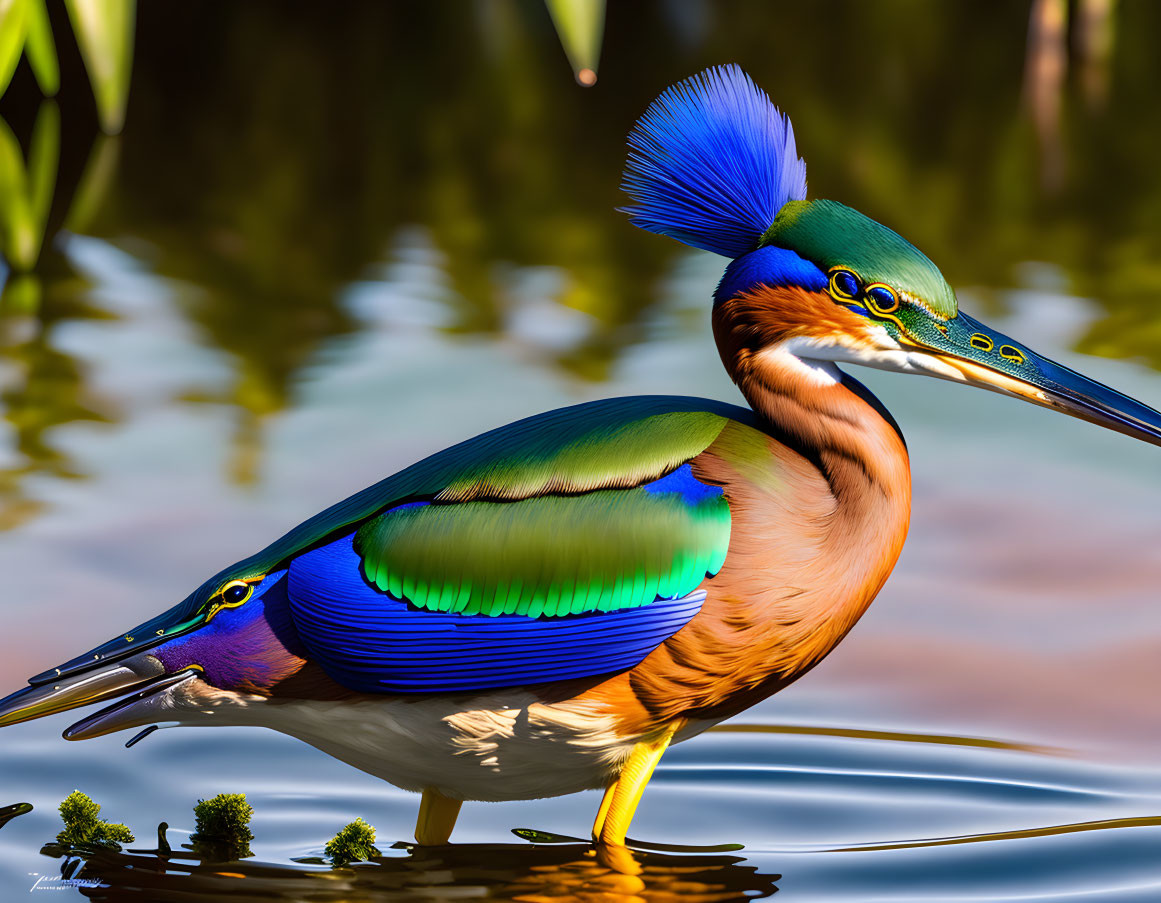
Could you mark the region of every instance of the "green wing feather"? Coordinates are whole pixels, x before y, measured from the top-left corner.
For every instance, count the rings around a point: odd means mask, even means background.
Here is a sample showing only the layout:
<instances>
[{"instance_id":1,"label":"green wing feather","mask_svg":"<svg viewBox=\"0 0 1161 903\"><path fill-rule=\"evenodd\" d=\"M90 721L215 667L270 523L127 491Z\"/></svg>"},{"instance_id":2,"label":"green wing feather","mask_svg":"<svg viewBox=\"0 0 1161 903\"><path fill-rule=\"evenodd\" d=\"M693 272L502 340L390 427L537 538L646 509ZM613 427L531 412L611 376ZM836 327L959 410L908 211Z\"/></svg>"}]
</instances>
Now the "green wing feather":
<instances>
[{"instance_id":1,"label":"green wing feather","mask_svg":"<svg viewBox=\"0 0 1161 903\"><path fill-rule=\"evenodd\" d=\"M716 573L723 563L730 536L729 504L719 494L691 504L675 493L654 493L637 488L625 490L600 490L572 497L548 496L509 502L477 501L407 507L384 514L358 529L354 548L363 557L365 576L382 590L424 609L487 614L547 615L619 610L693 592L707 575Z\"/></svg>"},{"instance_id":2,"label":"green wing feather","mask_svg":"<svg viewBox=\"0 0 1161 903\"><path fill-rule=\"evenodd\" d=\"M568 495L601 489L631 487L663 476L709 447L728 421L763 429L751 410L707 399L673 396L637 396L602 400L551 411L492 430L437 453L398 472L308 519L261 551L219 572L177 606L155 620L169 624L192 618L226 581L275 571L300 552L361 525L389 508L411 500L467 501L518 498L540 494ZM649 550L650 569L641 577L659 592L670 581L661 579L660 549ZM572 594L543 599L544 614L571 604Z\"/></svg>"},{"instance_id":3,"label":"green wing feather","mask_svg":"<svg viewBox=\"0 0 1161 903\"><path fill-rule=\"evenodd\" d=\"M667 411L625 421L612 418L575 433L545 430L540 424L529 424L527 431L515 425L504 435L505 446L466 464L435 496L438 501L464 501L472 499L524 499L549 493L579 493L601 488L625 488L662 476L707 448L722 430L725 420L719 415L704 411Z\"/></svg>"}]
</instances>

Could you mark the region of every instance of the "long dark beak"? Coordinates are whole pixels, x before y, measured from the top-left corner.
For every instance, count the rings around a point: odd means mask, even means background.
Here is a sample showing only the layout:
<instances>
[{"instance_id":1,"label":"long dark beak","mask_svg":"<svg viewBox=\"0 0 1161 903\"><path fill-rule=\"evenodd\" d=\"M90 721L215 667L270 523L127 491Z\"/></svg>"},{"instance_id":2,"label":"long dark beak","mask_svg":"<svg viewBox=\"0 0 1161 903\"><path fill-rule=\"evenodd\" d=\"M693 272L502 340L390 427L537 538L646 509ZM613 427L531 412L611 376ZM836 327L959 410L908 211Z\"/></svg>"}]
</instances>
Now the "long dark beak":
<instances>
[{"instance_id":1,"label":"long dark beak","mask_svg":"<svg viewBox=\"0 0 1161 903\"><path fill-rule=\"evenodd\" d=\"M146 684L137 692L89 715L64 730L63 737L69 740L85 740L132 727L138 727L154 722L174 722L174 696L197 679L197 672L192 668L180 672L163 675Z\"/></svg>"},{"instance_id":2,"label":"long dark beak","mask_svg":"<svg viewBox=\"0 0 1161 903\"><path fill-rule=\"evenodd\" d=\"M147 650L198 627L202 620L188 615L187 601L131 631L54 668L29 678L30 685L0 700L0 727L111 699L142 688L164 675L164 667Z\"/></svg>"},{"instance_id":3,"label":"long dark beak","mask_svg":"<svg viewBox=\"0 0 1161 903\"><path fill-rule=\"evenodd\" d=\"M10 725L117 697L146 686L165 674L165 669L157 659L147 654L140 654L112 663L97 666L86 672L60 677L54 682L35 685L24 688L0 700L0 727Z\"/></svg>"},{"instance_id":4,"label":"long dark beak","mask_svg":"<svg viewBox=\"0 0 1161 903\"><path fill-rule=\"evenodd\" d=\"M1136 400L1038 354L1022 344L962 313L947 324L947 332L922 349L950 371L939 375L1021 398L1036 404L1054 409L1161 447L1161 413Z\"/></svg>"}]
</instances>

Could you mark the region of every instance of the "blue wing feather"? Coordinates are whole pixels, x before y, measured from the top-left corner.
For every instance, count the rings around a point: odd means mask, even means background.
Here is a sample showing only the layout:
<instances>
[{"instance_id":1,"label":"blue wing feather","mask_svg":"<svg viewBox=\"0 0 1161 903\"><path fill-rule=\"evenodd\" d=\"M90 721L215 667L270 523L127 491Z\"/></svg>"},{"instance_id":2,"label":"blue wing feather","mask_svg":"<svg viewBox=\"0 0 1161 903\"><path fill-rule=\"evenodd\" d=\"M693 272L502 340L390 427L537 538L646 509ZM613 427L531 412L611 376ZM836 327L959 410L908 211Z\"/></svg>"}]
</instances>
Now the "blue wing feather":
<instances>
[{"instance_id":1,"label":"blue wing feather","mask_svg":"<svg viewBox=\"0 0 1161 903\"><path fill-rule=\"evenodd\" d=\"M472 691L586 677L622 671L635 666L667 638L673 635L699 611L706 595L703 591L631 609L550 618L509 615L486 617L418 609L370 586L361 573L361 562L350 535L298 556L289 568L288 595L295 626L308 653L334 680L353 690L374 693L415 693Z\"/></svg>"},{"instance_id":2,"label":"blue wing feather","mask_svg":"<svg viewBox=\"0 0 1161 903\"><path fill-rule=\"evenodd\" d=\"M705 499L722 496L724 489L720 486L703 483L693 474L691 465L686 463L661 478L640 486L644 490L654 494L671 493L679 494L688 505L695 506Z\"/></svg>"}]
</instances>

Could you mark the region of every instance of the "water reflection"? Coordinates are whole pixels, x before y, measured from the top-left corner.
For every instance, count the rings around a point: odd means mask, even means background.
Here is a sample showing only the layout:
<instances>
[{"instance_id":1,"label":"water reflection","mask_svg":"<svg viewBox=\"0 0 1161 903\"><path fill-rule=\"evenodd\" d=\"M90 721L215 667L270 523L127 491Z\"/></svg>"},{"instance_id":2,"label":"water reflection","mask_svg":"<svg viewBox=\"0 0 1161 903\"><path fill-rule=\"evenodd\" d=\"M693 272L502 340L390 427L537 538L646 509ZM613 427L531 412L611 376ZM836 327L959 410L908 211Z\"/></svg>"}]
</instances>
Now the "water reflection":
<instances>
[{"instance_id":1,"label":"water reflection","mask_svg":"<svg viewBox=\"0 0 1161 903\"><path fill-rule=\"evenodd\" d=\"M781 724L750 724L732 721L707 728L707 733L742 734L750 733L791 735L805 737L840 737L854 739L907 743L933 744L1026 752L1042 755L1066 755L1065 750L992 738L873 730L852 728Z\"/></svg>"},{"instance_id":2,"label":"water reflection","mask_svg":"<svg viewBox=\"0 0 1161 903\"><path fill-rule=\"evenodd\" d=\"M168 855L100 850L85 852L81 869L76 858L67 858L62 866L86 897L103 900L178 901L195 897L228 901L252 899L334 901L354 899L384 901L477 898L523 900L680 900L691 903L763 898L776 892L779 875L765 875L740 857L720 855L675 855L657 852L599 849L581 843L558 845L475 844L402 849L395 855L337 870L311 870L250 861L207 863L183 853ZM55 858L65 851L50 845L42 852Z\"/></svg>"},{"instance_id":3,"label":"water reflection","mask_svg":"<svg viewBox=\"0 0 1161 903\"><path fill-rule=\"evenodd\" d=\"M89 387L87 366L75 356L55 346L55 335L60 324L110 319L108 314L92 303L76 276L49 270L41 275L20 277L35 285L38 312L0 317L0 367L8 378L0 387L0 399L7 438L0 462L0 530L14 528L42 510L43 502L26 488L34 479L47 476L54 479L77 480L86 475L72 454L58 446L53 433L60 426L82 422L113 423L116 419L114 403Z\"/></svg>"},{"instance_id":4,"label":"water reflection","mask_svg":"<svg viewBox=\"0 0 1161 903\"><path fill-rule=\"evenodd\" d=\"M1119 829L1161 827L1161 816L1144 816L1100 820L1062 825L1055 825L1019 830L992 832L965 836L934 838L922 840L835 848L839 851L858 852L877 850L899 850L1016 840L1049 837L1095 831L1106 831Z\"/></svg>"},{"instance_id":5,"label":"water reflection","mask_svg":"<svg viewBox=\"0 0 1161 903\"><path fill-rule=\"evenodd\" d=\"M177 590L193 572L359 487L339 478L311 483L324 462L374 478L434 446L444 398L457 392L491 412L496 387L546 383L535 399L668 389L640 375L708 343L706 273L720 265L632 229L613 210L627 127L659 88L710 63L743 62L794 117L815 194L843 199L905 233L938 260L969 304L1007 304L1028 273L1052 273L1048 290L1092 299L1095 315L1079 348L1110 357L1135 357L1161 369L1160 4L1070 4L1093 18L1075 74L1050 83L1062 165L1050 191L1035 110L1021 100L1028 58L1029 6L1014 4L980 15L978 3L810 5L694 2L611 5L600 84L579 91L539 3L146 4L141 9L128 132L97 141L87 91L59 98L59 120L20 76L0 104L25 173L54 171L33 263L11 267L0 304L0 529L26 525L67 482L102 473L85 504L62 504L63 544L26 529L9 538L8 616L31 641L9 661L9 683L58 658L53 631L63 610L98 639ZM776 882L798 899L1092 897L1155 900L1160 827L1155 773L1092 771L1044 745L898 731L1011 726L1011 734L1076 745L1155 744L1147 687L1156 685L1148 537L1153 513L1133 519L1101 450L1067 487L1093 484L1070 508L1035 498L1036 487L1014 494L1030 520L1065 526L1031 538L1021 521L996 522L991 494L1004 486L997 466L956 493L918 448L973 455L961 422L937 447L929 439L949 422L940 385L907 424L925 482L910 561L831 667L777 701L766 717L875 725L884 729L730 724L668 754L637 824L641 836L746 841L743 854L634 852L638 874L581 844L470 845L396 852L333 874L286 864L357 813L396 830L412 819L414 802L277 738L169 736L128 752L59 742L59 727L4 740L9 799L34 798L38 812L0 808L0 876L21 893L48 830L33 829L74 783L115 800L138 829L187 809L193 794L254 789L262 859L211 864L177 853L98 852L80 874L99 874L92 898L429 899L467 895L732 899L774 893ZM217 465L219 433L181 428L224 413L233 419L227 478L277 487L243 518L192 457ZM481 813L468 839L495 840L513 823L577 825L592 816L588 799L537 803L536 819ZM95 237L90 246L118 249L150 278L134 297L86 268L69 233ZM360 353L395 354L410 340L435 362L409 357L393 371ZM658 333L689 286L692 327ZM275 433L308 392L327 384L291 432ZM110 423L107 444L79 442L77 425ZM1035 325L1053 326L1066 299L1044 298ZM210 499L192 503L174 487L176 473ZM1075 434L1048 426L1041 441L1067 448ZM269 451L283 441L282 478L270 479ZM1034 449L1046 470L1063 465L1056 449ZM990 400L955 399L974 420ZM181 442L146 441L173 426Z\"/></svg>"},{"instance_id":6,"label":"water reflection","mask_svg":"<svg viewBox=\"0 0 1161 903\"><path fill-rule=\"evenodd\" d=\"M228 476L244 485L260 478L266 429L342 337L364 328L343 301L351 285L383 271L399 241L420 226L439 262L426 289L447 312L439 329L501 341L523 338L522 302L535 292L549 314L535 335L543 366L582 380L606 379L627 348L646 340L649 314L681 250L630 229L614 211L625 130L660 86L712 62L737 58L792 112L817 191L849 202L908 235L942 265L954 285L1010 286L1017 263L1034 258L1058 264L1073 292L1093 297L1106 312L1080 341L1084 351L1142 358L1161 368L1161 171L1154 165L1159 123L1139 111L1156 107L1161 64L1148 37L1161 27L1161 7L1087 0L1075 8L1051 0L981 16L973 3L850 5L841 16L768 4L630 6L610 12L602 84L581 92L563 71L549 16L519 3L390 5L365 3L328 8L217 4L211 17L175 4L140 9L128 133L83 155L97 130L83 93L61 95L60 120L29 78L17 78L0 104L13 129L0 129L0 173L24 190L5 193L7 209L21 211L5 255L14 274L3 295L4 353L19 359L28 330L51 341L52 316L37 310L47 274L70 266L53 248L57 229L85 232L136 250L154 273L180 286L179 306L201 344L221 354L232 375L182 392L181 403L227 405L235 422ZM58 359L56 368L29 368L3 396L7 417L39 422L41 433L70 421L53 398L59 370L70 369L74 398L86 396L84 367ZM19 468L8 468L5 490L17 524L39 506ZM35 472L56 473L50 443L15 439ZM863 46L876 47L876 64L869 72L860 54L820 55L820 46ZM53 185L59 133L65 136L59 184ZM1079 74L1075 84L1062 74L1071 62ZM197 67L180 63L196 47ZM1085 100L1072 117L1071 93Z\"/></svg>"},{"instance_id":7,"label":"water reflection","mask_svg":"<svg viewBox=\"0 0 1161 903\"><path fill-rule=\"evenodd\" d=\"M663 843L631 841L632 849L593 848L588 842L539 830L514 830L527 843L496 843L513 824L574 825L590 816L595 798L568 797L530 806L475 804L465 811L464 838L472 842L429 848L381 843L382 857L333 871L322 862L321 837L357 811L371 816L389 836L401 836L416 801L273 734L255 731L230 742L228 779L220 768L221 738L195 736L116 772L97 757L68 771L66 785L99 786L142 839L123 851L44 845L58 827L47 800L38 813L4 828L0 861L5 881L16 888L30 871L74 880L78 892L96 900L399 900L444 899L725 901L767 897L780 889L802 900L932 899L1063 899L1080 892L1102 901L1138 901L1128 890L1156 892L1161 790L1156 769L1118 769L1069 757L1025 751L1020 744L985 738L771 723L726 726L667 753L635 825L635 833ZM234 861L209 860L192 852L181 829L146 840L159 813L185 824L176 801L226 787L246 789L255 806L255 857ZM36 776L36 788L61 784L56 775L41 775L17 756L12 773ZM173 774L192 774L195 765L207 773L201 785L174 787ZM745 848L703 846L724 839L744 841ZM29 745L25 756L44 762L43 747ZM26 806L0 809L2 817Z\"/></svg>"}]
</instances>

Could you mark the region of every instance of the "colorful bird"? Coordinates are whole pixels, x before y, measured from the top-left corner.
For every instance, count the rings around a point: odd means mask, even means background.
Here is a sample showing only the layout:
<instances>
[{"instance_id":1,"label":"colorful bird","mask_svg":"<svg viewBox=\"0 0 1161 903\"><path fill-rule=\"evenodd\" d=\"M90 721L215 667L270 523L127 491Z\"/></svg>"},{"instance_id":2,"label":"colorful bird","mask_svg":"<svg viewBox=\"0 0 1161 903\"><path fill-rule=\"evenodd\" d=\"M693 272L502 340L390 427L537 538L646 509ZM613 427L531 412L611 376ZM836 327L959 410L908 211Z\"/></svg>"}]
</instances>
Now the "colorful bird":
<instances>
[{"instance_id":1,"label":"colorful bird","mask_svg":"<svg viewBox=\"0 0 1161 903\"><path fill-rule=\"evenodd\" d=\"M318 514L260 552L222 571L169 611L32 681L0 703L0 725L129 695L66 729L65 738L82 739L147 725L259 725L285 732L405 789L423 793L415 838L422 843L446 842L463 800L514 800L604 788L592 835L603 844L619 845L662 752L784 688L820 662L856 623L886 580L903 545L910 513L909 457L899 429L882 404L836 365L851 362L997 390L1161 445L1161 414L1057 364L958 311L955 294L931 260L894 232L834 200L809 201L790 123L739 68L726 65L665 90L632 129L625 183L634 224L732 259L715 293L712 320L720 357L750 406L686 397L619 397L557 410L500 428L440 452Z\"/></svg>"}]
</instances>

